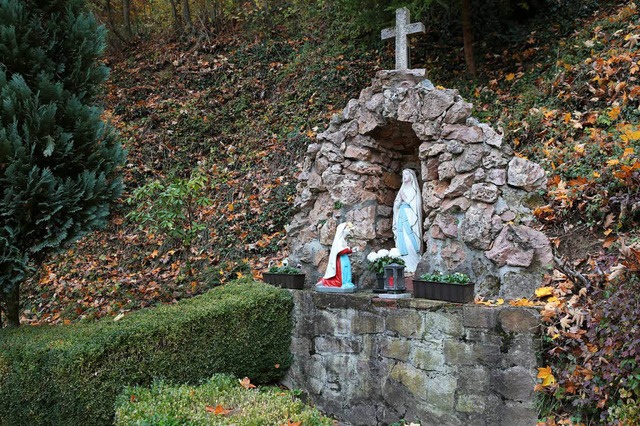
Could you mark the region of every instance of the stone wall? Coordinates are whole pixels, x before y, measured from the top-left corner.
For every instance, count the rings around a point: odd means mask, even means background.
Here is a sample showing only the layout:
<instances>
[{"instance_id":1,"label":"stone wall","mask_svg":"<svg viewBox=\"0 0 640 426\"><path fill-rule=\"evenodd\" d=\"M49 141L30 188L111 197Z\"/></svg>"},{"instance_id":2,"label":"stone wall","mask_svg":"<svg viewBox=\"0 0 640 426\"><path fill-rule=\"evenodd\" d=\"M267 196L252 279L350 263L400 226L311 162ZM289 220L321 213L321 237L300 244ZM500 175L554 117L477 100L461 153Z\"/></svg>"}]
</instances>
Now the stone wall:
<instances>
[{"instance_id":1,"label":"stone wall","mask_svg":"<svg viewBox=\"0 0 640 426\"><path fill-rule=\"evenodd\" d=\"M317 136L317 143L310 144L305 157L295 204L297 212L287 230L291 261L302 264L310 287L322 276L337 224L349 220L355 224L354 244L362 250L352 257L353 270L361 286L373 280L366 270L365 258L371 251L394 246L392 228L393 201L401 183L401 170L413 167L421 179L424 225L424 253L417 272L445 271L467 273L477 283L476 291L484 296L530 297L552 261L550 244L546 236L528 226L533 222L532 207L546 183L545 172L536 163L515 156L502 142L502 135L471 117L472 105L464 101L455 90L436 88L418 72L410 71L381 71L359 98L350 100L343 112L332 119L329 128Z\"/></svg>"},{"instance_id":2,"label":"stone wall","mask_svg":"<svg viewBox=\"0 0 640 426\"><path fill-rule=\"evenodd\" d=\"M536 419L533 398L536 370L537 333L539 321L537 311L525 308L449 304L421 299L406 299L389 303L362 293L347 295L324 294L307 291L293 291L295 325L292 342L293 362L284 382L287 386L304 390L312 403L325 412L354 425L379 425L391 423L403 418L408 421L420 421L422 425L443 425L532 426Z\"/></svg>"}]
</instances>

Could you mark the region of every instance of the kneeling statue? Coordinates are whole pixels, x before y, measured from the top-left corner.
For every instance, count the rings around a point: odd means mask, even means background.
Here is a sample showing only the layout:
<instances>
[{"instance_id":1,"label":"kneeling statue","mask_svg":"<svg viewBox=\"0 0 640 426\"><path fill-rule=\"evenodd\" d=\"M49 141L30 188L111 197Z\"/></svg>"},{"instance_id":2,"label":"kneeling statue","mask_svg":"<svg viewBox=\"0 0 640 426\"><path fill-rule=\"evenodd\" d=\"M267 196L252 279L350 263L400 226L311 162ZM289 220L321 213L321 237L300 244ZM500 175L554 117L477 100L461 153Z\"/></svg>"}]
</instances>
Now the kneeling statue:
<instances>
[{"instance_id":1,"label":"kneeling statue","mask_svg":"<svg viewBox=\"0 0 640 426\"><path fill-rule=\"evenodd\" d=\"M353 228L353 224L349 222L338 225L331 249L330 253L329 262L324 276L316 285L316 287L330 287L348 289L355 289L352 279L351 264L348 255L358 251L357 247L352 248L348 246L347 240L351 235Z\"/></svg>"}]
</instances>

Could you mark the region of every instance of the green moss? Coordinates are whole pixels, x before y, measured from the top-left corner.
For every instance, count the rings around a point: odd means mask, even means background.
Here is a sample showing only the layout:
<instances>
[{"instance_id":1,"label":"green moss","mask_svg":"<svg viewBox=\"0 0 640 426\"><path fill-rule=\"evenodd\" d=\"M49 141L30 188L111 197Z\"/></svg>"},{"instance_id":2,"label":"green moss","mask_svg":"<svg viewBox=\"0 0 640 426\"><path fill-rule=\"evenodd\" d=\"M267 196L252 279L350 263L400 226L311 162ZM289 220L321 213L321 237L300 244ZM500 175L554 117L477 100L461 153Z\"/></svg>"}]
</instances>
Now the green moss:
<instances>
[{"instance_id":1,"label":"green moss","mask_svg":"<svg viewBox=\"0 0 640 426\"><path fill-rule=\"evenodd\" d=\"M292 298L289 293L261 283L239 281L177 304L132 313L116 323L111 319L68 326L46 327L23 327L17 330L0 331L0 425L47 425L112 424L115 398L126 385L148 385L156 378L178 383L197 383L218 372L250 377L253 382L262 383L278 379L290 364L290 343Z\"/></svg>"}]
</instances>

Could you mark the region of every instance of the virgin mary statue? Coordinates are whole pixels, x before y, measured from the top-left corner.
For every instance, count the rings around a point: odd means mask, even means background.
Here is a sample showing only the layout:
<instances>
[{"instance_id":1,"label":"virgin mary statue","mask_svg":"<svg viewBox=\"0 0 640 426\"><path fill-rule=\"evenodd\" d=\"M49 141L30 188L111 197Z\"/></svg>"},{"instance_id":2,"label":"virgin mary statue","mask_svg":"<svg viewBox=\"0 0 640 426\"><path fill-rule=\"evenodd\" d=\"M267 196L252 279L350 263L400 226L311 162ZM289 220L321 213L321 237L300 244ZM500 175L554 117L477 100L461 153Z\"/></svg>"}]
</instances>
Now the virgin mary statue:
<instances>
[{"instance_id":1,"label":"virgin mary statue","mask_svg":"<svg viewBox=\"0 0 640 426\"><path fill-rule=\"evenodd\" d=\"M348 247L347 239L350 235L354 225L348 222L338 225L331 249L329 258L329 262L324 277L316 285L320 287L341 287L345 289L356 288L352 281L351 264L348 255L358 250L357 249Z\"/></svg>"},{"instance_id":2,"label":"virgin mary statue","mask_svg":"<svg viewBox=\"0 0 640 426\"><path fill-rule=\"evenodd\" d=\"M415 272L419 261L421 257L422 239L422 200L417 178L415 172L409 169L405 169L402 173L402 185L395 199L393 213L393 228L396 247L399 249L402 258L405 262L405 271L409 273Z\"/></svg>"}]
</instances>

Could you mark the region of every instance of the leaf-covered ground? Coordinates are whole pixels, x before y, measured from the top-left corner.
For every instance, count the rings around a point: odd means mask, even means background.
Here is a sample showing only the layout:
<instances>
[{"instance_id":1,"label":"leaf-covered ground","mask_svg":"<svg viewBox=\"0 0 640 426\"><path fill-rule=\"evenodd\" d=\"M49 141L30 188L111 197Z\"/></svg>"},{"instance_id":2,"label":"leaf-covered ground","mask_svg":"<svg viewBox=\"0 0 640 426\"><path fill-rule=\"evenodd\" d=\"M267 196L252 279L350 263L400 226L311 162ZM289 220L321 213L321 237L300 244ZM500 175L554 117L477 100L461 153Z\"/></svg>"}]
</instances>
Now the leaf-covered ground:
<instances>
[{"instance_id":1,"label":"leaf-covered ground","mask_svg":"<svg viewBox=\"0 0 640 426\"><path fill-rule=\"evenodd\" d=\"M188 43L144 42L108 59L113 74L105 96L106 116L119 128L130 156L125 170L126 194L116 207L108 229L85 238L66 252L52 258L24 288L24 323L58 323L112 315L193 295L238 276L255 274L286 256L284 226L290 218L298 168L307 144L325 127L331 115L342 109L383 65L389 65L389 53L343 46L313 35L245 39L239 36ZM413 60L416 66L425 66L435 84L457 88L475 107L475 116L504 130L506 140L521 154L543 164L551 176L545 205L536 211L541 227L552 239L562 263L532 300L510 301L514 304L538 304L545 322L545 348L538 383L541 416L547 424L614 424L618 418L637 425L640 390L640 342L635 338L640 311L638 274L638 216L640 208L640 82L640 23L635 2L618 2L575 21L570 31L555 25L539 25L519 42L483 55L479 78L470 79L459 71L460 51L444 58L435 54ZM185 217L163 216L162 223L140 227L131 215L140 202L128 202L136 189L156 180L161 183L180 182L198 174L207 178L183 203L197 206ZM171 223L202 225L191 245L169 231ZM443 52L443 47L421 42L416 52ZM477 301L488 305L505 302Z\"/></svg>"},{"instance_id":2,"label":"leaf-covered ground","mask_svg":"<svg viewBox=\"0 0 640 426\"><path fill-rule=\"evenodd\" d=\"M59 322L112 315L162 302L170 302L193 295L242 275L256 273L285 256L284 225L288 222L295 190L297 166L307 145L333 114L360 90L362 83L377 67L372 55L356 52L353 57L335 56L316 40L249 42L240 39L220 40L217 44L144 44L109 60L112 72L105 100L107 109L105 115L120 131L129 154L125 171L126 192L116 207L109 228L85 238L67 252L52 258L24 290L24 323ZM151 181L170 182L189 178L196 170L205 176L205 183L194 195L208 198L211 202L193 212L190 222L205 226L188 248L169 233L138 226L130 217L137 204L128 201L136 189ZM177 225L183 224L185 219L168 218ZM316 58L315 62L302 62L301 58Z\"/></svg>"}]
</instances>

